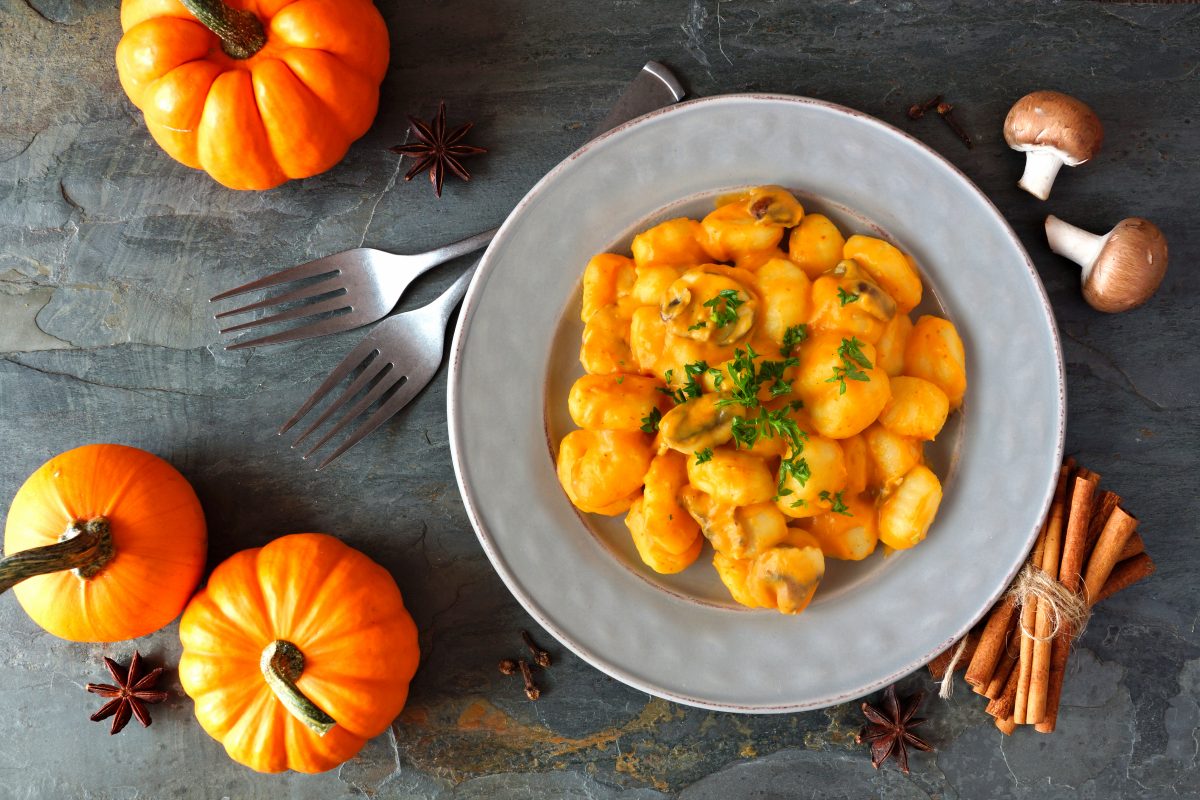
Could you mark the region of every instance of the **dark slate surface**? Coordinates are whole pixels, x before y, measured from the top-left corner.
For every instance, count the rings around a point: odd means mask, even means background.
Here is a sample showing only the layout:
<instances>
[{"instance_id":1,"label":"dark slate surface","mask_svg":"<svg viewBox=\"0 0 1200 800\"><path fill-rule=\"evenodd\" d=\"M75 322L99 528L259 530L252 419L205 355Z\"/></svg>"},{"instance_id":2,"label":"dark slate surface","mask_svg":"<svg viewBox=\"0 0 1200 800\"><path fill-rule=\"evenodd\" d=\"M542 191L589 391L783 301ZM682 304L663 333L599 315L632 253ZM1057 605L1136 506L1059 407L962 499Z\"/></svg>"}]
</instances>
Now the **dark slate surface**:
<instances>
[{"instance_id":1,"label":"dark slate surface","mask_svg":"<svg viewBox=\"0 0 1200 800\"><path fill-rule=\"evenodd\" d=\"M610 3L381 0L394 43L381 114L369 133L331 173L264 193L233 193L162 155L119 87L111 59L120 28L114 3L97 0L0 0L0 439L0 502L7 503L25 476L53 453L93 440L119 441L150 449L173 461L196 485L211 524L211 566L235 551L299 529L334 531L394 571L422 632L423 660L405 715L356 759L323 776L260 776L231 762L194 721L189 702L178 695L155 713L156 725L115 736L85 718L97 705L81 686L99 675L101 653L125 659L135 645L157 662L177 662L177 625L135 642L107 646L64 643L37 629L10 596L0 599L0 797L450 798L1033 797L1199 797L1200 647L1196 541L1200 354L1195 345L1198 248L1192 235L1200 146L1200 7L1054 2L1050 3L632 0ZM266 271L359 244L416 251L497 223L539 176L577 146L648 57L672 65L695 95L752 90L806 94L856 107L910 131L945 154L990 195L1018 231L1042 274L1063 331L1071 397L1067 447L1126 498L1160 567L1156 577L1101 606L1074 656L1058 733L1002 738L969 692L925 709L938 754L916 757L910 778L890 767L876 773L852 738L860 719L855 704L791 716L736 716L681 708L623 687L557 647L543 700L533 705L494 666L530 622L493 573L468 526L452 475L444 416L445 376L340 468L317 475L272 433L361 334L259 352L227 354L219 347L206 298ZM1158 296L1144 309L1111 318L1092 311L1079 299L1077 271L1048 252L1039 225L1047 210L1097 231L1135 213L1158 222L1172 243L1171 270ZM1012 100L1044 86L1075 93L1098 109L1109 135L1101 157L1060 177L1050 203L1042 204L1016 189L1022 158L1004 148L999 125ZM451 185L439 203L425 185L407 184L387 147L404 139L405 113L431 114L441 96L494 152L474 163L476 182ZM968 152L937 119L907 122L907 104L944 91L979 144ZM453 278L454 266L428 276L404 305L418 306ZM921 672L905 686L929 686Z\"/></svg>"}]
</instances>

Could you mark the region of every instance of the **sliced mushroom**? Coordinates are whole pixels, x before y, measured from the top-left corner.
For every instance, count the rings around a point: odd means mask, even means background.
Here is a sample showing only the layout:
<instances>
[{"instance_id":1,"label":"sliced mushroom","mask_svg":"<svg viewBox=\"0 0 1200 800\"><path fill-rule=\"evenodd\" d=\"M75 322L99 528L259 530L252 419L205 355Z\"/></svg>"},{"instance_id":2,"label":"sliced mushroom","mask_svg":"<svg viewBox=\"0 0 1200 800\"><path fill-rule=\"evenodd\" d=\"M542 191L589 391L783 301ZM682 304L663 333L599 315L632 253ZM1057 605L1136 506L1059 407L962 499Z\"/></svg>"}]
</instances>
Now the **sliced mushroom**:
<instances>
[{"instance_id":1,"label":"sliced mushroom","mask_svg":"<svg viewBox=\"0 0 1200 800\"><path fill-rule=\"evenodd\" d=\"M1090 160L1099 152L1103 139L1103 129L1099 119L1089 106L1074 97L1054 91L1035 91L1019 99L1008 113L1004 126L1004 137L1010 148L1027 153L1026 167L1018 185L1043 201L1047 199L1056 176L1062 165L1076 166Z\"/></svg>"},{"instance_id":2,"label":"sliced mushroom","mask_svg":"<svg viewBox=\"0 0 1200 800\"><path fill-rule=\"evenodd\" d=\"M796 198L785 188L775 185L764 185L755 187L744 191L722 196L717 201L718 207L734 203L744 203L749 215L756 221L762 224L789 228L799 224L804 215L803 208Z\"/></svg>"},{"instance_id":3,"label":"sliced mushroom","mask_svg":"<svg viewBox=\"0 0 1200 800\"><path fill-rule=\"evenodd\" d=\"M711 341L721 345L731 344L745 337L754 325L758 308L758 300L755 294L741 283L723 272L727 268L711 265L690 270L669 286L660 302L660 313L672 334L700 341Z\"/></svg>"},{"instance_id":4,"label":"sliced mushroom","mask_svg":"<svg viewBox=\"0 0 1200 800\"><path fill-rule=\"evenodd\" d=\"M870 278L868 273L853 259L844 259L830 273L839 278L839 285L847 292L858 296L857 304L863 310L883 322L890 321L895 315L897 307L892 297Z\"/></svg>"},{"instance_id":5,"label":"sliced mushroom","mask_svg":"<svg viewBox=\"0 0 1200 800\"><path fill-rule=\"evenodd\" d=\"M671 448L687 455L706 449L720 446L732 440L732 425L735 417L747 415L745 407L736 403L719 404L723 397L716 394L705 394L677 406L664 415L659 424L659 431L662 443Z\"/></svg>"},{"instance_id":6,"label":"sliced mushroom","mask_svg":"<svg viewBox=\"0 0 1200 800\"><path fill-rule=\"evenodd\" d=\"M1045 225L1048 242L1053 251L1079 264L1082 268L1083 296L1090 305L1100 311L1114 313L1128 310L1142 304L1154 294L1165 275L1168 261L1167 242L1160 229L1149 221L1141 218L1129 218L1121 221L1107 234L1097 235L1071 225L1052 215L1047 217Z\"/></svg>"}]
</instances>

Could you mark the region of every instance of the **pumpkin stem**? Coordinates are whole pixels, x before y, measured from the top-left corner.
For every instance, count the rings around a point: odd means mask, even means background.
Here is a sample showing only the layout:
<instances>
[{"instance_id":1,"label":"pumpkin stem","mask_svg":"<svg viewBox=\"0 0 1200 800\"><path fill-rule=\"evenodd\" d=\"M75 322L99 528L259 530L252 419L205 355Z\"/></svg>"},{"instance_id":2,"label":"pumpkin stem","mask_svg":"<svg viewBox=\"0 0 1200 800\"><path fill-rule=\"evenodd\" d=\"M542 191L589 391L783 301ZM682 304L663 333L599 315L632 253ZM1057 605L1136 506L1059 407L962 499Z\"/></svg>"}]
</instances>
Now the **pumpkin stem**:
<instances>
[{"instance_id":1,"label":"pumpkin stem","mask_svg":"<svg viewBox=\"0 0 1200 800\"><path fill-rule=\"evenodd\" d=\"M222 49L227 55L235 59L246 59L258 52L265 44L267 38L263 24L252 11L231 9L223 0L179 0L182 4L197 20L221 39Z\"/></svg>"},{"instance_id":2,"label":"pumpkin stem","mask_svg":"<svg viewBox=\"0 0 1200 800\"><path fill-rule=\"evenodd\" d=\"M22 551L0 560L0 595L25 579L39 575L71 569L82 579L87 580L100 573L115 554L109 522L104 517L98 517L86 522L73 521L58 543Z\"/></svg>"},{"instance_id":3,"label":"pumpkin stem","mask_svg":"<svg viewBox=\"0 0 1200 800\"><path fill-rule=\"evenodd\" d=\"M304 655L296 645L285 640L276 640L265 647L260 660L260 668L269 686L275 695L290 713L319 736L324 736L337 722L303 694L295 684L304 670Z\"/></svg>"}]
</instances>

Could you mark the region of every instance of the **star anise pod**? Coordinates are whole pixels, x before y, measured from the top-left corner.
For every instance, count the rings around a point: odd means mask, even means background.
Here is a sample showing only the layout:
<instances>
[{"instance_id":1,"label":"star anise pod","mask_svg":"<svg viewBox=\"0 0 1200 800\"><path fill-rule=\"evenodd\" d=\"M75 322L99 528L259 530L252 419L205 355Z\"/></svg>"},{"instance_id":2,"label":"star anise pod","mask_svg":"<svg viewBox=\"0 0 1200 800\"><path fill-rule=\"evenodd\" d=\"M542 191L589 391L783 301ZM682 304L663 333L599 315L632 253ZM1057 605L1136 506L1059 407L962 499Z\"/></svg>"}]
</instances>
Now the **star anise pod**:
<instances>
[{"instance_id":1,"label":"star anise pod","mask_svg":"<svg viewBox=\"0 0 1200 800\"><path fill-rule=\"evenodd\" d=\"M415 142L390 148L391 152L413 158L415 162L405 176L405 180L409 181L422 171L427 170L436 194L440 198L447 169L466 182L472 177L459 159L466 157L486 153L487 149L459 143L473 127L474 123L466 123L448 132L446 126L446 107L444 101L440 101L437 114L431 122L427 123L410 116L410 126Z\"/></svg>"},{"instance_id":2,"label":"star anise pod","mask_svg":"<svg viewBox=\"0 0 1200 800\"><path fill-rule=\"evenodd\" d=\"M112 698L89 718L93 721L100 721L112 716L113 720L110 731L112 735L119 733L133 716L146 728L152 721L145 705L162 702L169 696L166 691L154 691L153 687L163 673L163 667L158 667L142 677L140 652L135 651L127 671L123 672L120 666L110 658L104 657L104 663L117 685L88 683L85 688L89 692Z\"/></svg>"},{"instance_id":3,"label":"star anise pod","mask_svg":"<svg viewBox=\"0 0 1200 800\"><path fill-rule=\"evenodd\" d=\"M927 720L913 717L924 699L924 691L898 701L894 684L885 690L883 704L879 707L863 702L862 710L869 723L857 736L858 743L869 742L871 749L873 766L877 769L890 757L895 757L903 773L909 774L907 748L912 747L922 751L933 751L932 746L911 731Z\"/></svg>"}]
</instances>

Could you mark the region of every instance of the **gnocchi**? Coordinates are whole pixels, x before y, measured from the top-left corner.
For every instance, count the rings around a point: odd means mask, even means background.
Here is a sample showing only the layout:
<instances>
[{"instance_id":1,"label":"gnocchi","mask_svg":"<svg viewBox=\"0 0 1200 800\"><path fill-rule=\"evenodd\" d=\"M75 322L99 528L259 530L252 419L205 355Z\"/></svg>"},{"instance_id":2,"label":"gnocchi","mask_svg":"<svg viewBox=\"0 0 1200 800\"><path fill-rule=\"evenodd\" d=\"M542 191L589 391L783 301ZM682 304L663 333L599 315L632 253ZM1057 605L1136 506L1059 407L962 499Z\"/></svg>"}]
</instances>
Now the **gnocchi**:
<instances>
[{"instance_id":1,"label":"gnocchi","mask_svg":"<svg viewBox=\"0 0 1200 800\"><path fill-rule=\"evenodd\" d=\"M687 570L711 544L713 566L736 604L796 615L810 603L825 572L825 559L863 560L879 548L910 548L925 538L943 496L940 481L924 461L924 442L934 439L963 399L967 387L963 344L951 322L935 316L909 317L924 291L914 260L888 241L858 234L846 238L830 218L808 213L789 191L766 185L724 196L703 220L676 217L635 235L629 256L606 252L591 258L584 271L581 311L584 327L579 358L586 373L572 385L566 404L577 427L558 444L557 474L569 500L583 512L624 517L641 561L659 574Z\"/></svg>"}]
</instances>

